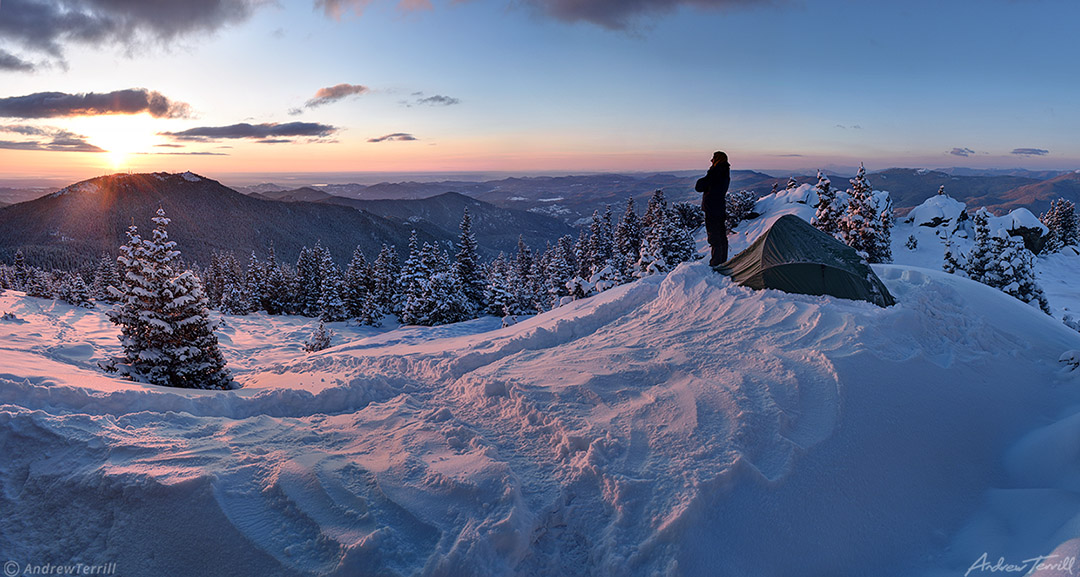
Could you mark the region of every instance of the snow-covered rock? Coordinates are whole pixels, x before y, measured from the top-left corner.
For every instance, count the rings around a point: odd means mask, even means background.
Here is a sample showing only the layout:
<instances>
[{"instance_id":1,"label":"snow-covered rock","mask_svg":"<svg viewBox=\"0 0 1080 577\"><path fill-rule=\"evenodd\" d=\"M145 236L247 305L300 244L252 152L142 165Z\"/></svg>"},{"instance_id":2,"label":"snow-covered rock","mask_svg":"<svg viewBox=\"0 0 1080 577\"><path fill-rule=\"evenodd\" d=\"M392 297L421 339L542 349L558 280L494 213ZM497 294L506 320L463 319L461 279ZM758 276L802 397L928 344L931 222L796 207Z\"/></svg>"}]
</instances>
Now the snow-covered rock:
<instances>
[{"instance_id":1,"label":"snow-covered rock","mask_svg":"<svg viewBox=\"0 0 1080 577\"><path fill-rule=\"evenodd\" d=\"M914 225L934 228L944 226L951 230L955 230L959 222L966 218L966 204L943 194L939 194L930 197L920 205L912 209L903 220Z\"/></svg>"},{"instance_id":2,"label":"snow-covered rock","mask_svg":"<svg viewBox=\"0 0 1080 577\"><path fill-rule=\"evenodd\" d=\"M189 171L186 171L180 175L183 179L189 182L199 182L203 180L203 178Z\"/></svg>"}]
</instances>

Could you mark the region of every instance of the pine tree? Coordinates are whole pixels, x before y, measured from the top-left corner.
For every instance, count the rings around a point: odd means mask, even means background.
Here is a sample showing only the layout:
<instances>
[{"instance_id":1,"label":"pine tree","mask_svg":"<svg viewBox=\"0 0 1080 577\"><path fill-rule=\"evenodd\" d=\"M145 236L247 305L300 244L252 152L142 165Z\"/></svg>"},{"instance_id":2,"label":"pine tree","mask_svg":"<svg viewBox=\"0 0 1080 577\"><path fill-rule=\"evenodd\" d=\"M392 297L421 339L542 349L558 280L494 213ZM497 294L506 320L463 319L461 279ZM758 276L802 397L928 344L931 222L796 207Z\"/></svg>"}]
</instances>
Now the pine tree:
<instances>
[{"instance_id":1,"label":"pine tree","mask_svg":"<svg viewBox=\"0 0 1080 577\"><path fill-rule=\"evenodd\" d=\"M363 314L366 303L370 302L370 296L372 292L372 282L371 271L361 248L357 246L354 250L352 257L346 269L344 277L344 291L342 295L350 317L357 318Z\"/></svg>"},{"instance_id":2,"label":"pine tree","mask_svg":"<svg viewBox=\"0 0 1080 577\"><path fill-rule=\"evenodd\" d=\"M318 315L321 320L328 322L343 321L350 317L342 295L345 291L344 280L339 269L333 261L331 253L327 248L317 245L315 250L318 261L318 274L320 281L318 302L317 300Z\"/></svg>"},{"instance_id":3,"label":"pine tree","mask_svg":"<svg viewBox=\"0 0 1080 577\"><path fill-rule=\"evenodd\" d=\"M486 275L485 300L487 304L487 312L492 315L503 316L507 315L513 297L509 272L510 268L505 254L501 253L487 266Z\"/></svg>"},{"instance_id":4,"label":"pine tree","mask_svg":"<svg viewBox=\"0 0 1080 577\"><path fill-rule=\"evenodd\" d=\"M33 274L31 270L27 265L25 261L25 257L21 249L16 251L13 264L14 272L14 289L25 292L29 289L33 278Z\"/></svg>"},{"instance_id":5,"label":"pine tree","mask_svg":"<svg viewBox=\"0 0 1080 577\"><path fill-rule=\"evenodd\" d=\"M951 238L945 240L943 271L954 275L959 271L960 273L964 273L964 268L956 257L953 251L953 244Z\"/></svg>"},{"instance_id":6,"label":"pine tree","mask_svg":"<svg viewBox=\"0 0 1080 577\"><path fill-rule=\"evenodd\" d=\"M1077 220L1074 203L1063 198L1051 202L1050 208L1038 218L1049 229L1041 252L1048 253L1058 252L1064 246L1075 246L1080 245L1080 227Z\"/></svg>"},{"instance_id":7,"label":"pine tree","mask_svg":"<svg viewBox=\"0 0 1080 577\"><path fill-rule=\"evenodd\" d=\"M318 327L304 344L304 350L308 352L317 352L329 348L332 344L334 333L332 330L325 327L324 321L321 320Z\"/></svg>"},{"instance_id":8,"label":"pine tree","mask_svg":"<svg viewBox=\"0 0 1080 577\"><path fill-rule=\"evenodd\" d=\"M473 317L485 309L485 301L484 296L485 282L477 250L478 246L475 236L472 231L472 220L469 212L466 207L459 227L460 231L456 255L453 267L453 273L460 291L469 311L468 316Z\"/></svg>"},{"instance_id":9,"label":"pine tree","mask_svg":"<svg viewBox=\"0 0 1080 577\"><path fill-rule=\"evenodd\" d=\"M506 315L528 315L537 313L536 303L539 299L533 265L533 256L531 250L524 241L523 237L519 236L517 253L510 267L509 278L511 293L511 298Z\"/></svg>"},{"instance_id":10,"label":"pine tree","mask_svg":"<svg viewBox=\"0 0 1080 577\"><path fill-rule=\"evenodd\" d=\"M266 275L263 294L261 298L261 306L269 315L278 315L287 313L293 308L292 303L295 298L292 290L293 282L291 273L285 265L277 261L274 245L271 243L268 248L268 254L265 266Z\"/></svg>"},{"instance_id":11,"label":"pine tree","mask_svg":"<svg viewBox=\"0 0 1080 577\"><path fill-rule=\"evenodd\" d=\"M757 196L752 191L746 190L741 190L735 191L729 190L726 196L726 206L727 212L725 222L725 227L728 232L732 231L742 222L756 216L754 210L757 200Z\"/></svg>"},{"instance_id":12,"label":"pine tree","mask_svg":"<svg viewBox=\"0 0 1080 577\"><path fill-rule=\"evenodd\" d=\"M869 183L866 178L865 168L861 165L858 173L851 181L852 187L848 192L849 198L846 211L838 222L840 237L844 242L864 255L868 262L875 263L891 262L890 234L892 223L891 206L879 207Z\"/></svg>"},{"instance_id":13,"label":"pine tree","mask_svg":"<svg viewBox=\"0 0 1080 577\"><path fill-rule=\"evenodd\" d=\"M94 308L94 304L92 300L91 291L79 273L66 272L56 274L58 279L56 290L56 297L61 300L67 303L84 308Z\"/></svg>"},{"instance_id":14,"label":"pine tree","mask_svg":"<svg viewBox=\"0 0 1080 577\"><path fill-rule=\"evenodd\" d=\"M962 267L968 278L987 285L987 273L992 270L995 257L991 241L989 225L989 212L984 208L980 208L976 213L973 219L974 229L974 235L973 244Z\"/></svg>"},{"instance_id":15,"label":"pine tree","mask_svg":"<svg viewBox=\"0 0 1080 577\"><path fill-rule=\"evenodd\" d=\"M632 276L634 264L640 259L642 236L641 223L635 210L633 197L628 197L626 209L615 230L613 237L616 255L619 259L620 272L625 277Z\"/></svg>"},{"instance_id":16,"label":"pine tree","mask_svg":"<svg viewBox=\"0 0 1080 577\"><path fill-rule=\"evenodd\" d=\"M421 253L421 249L418 245L417 233L414 229L411 234L409 244L409 255L401 269L401 275L400 284L402 288L402 296L400 320L403 324L416 324L422 313L422 304L420 300L425 288L425 284L432 271L424 269L424 259Z\"/></svg>"},{"instance_id":17,"label":"pine tree","mask_svg":"<svg viewBox=\"0 0 1080 577\"><path fill-rule=\"evenodd\" d=\"M600 215L599 211L594 211L585 254L590 275L607 266L613 257L613 241L611 221L611 210L609 205L604 215Z\"/></svg>"},{"instance_id":18,"label":"pine tree","mask_svg":"<svg viewBox=\"0 0 1080 577\"><path fill-rule=\"evenodd\" d=\"M110 320L121 327L120 339L124 350L123 362L127 365L129 377L160 385L194 388L230 388L231 381L210 322L206 298L194 274L190 270L176 274L173 266L179 255L174 242L168 240L167 227L170 221L160 208L153 221L156 225L151 239L141 239L134 224L128 231L128 242L121 247L118 261L124 272L122 288L112 290L121 303L109 313Z\"/></svg>"},{"instance_id":19,"label":"pine tree","mask_svg":"<svg viewBox=\"0 0 1080 577\"><path fill-rule=\"evenodd\" d=\"M1037 305L1045 314L1050 314L1049 306L1042 289L1037 283L1034 267L1035 263L1035 255L1027 250L1021 240L1010 237L1005 239L995 237L994 241L998 246L999 253L994 262L996 284L992 285L1026 303Z\"/></svg>"},{"instance_id":20,"label":"pine tree","mask_svg":"<svg viewBox=\"0 0 1080 577\"><path fill-rule=\"evenodd\" d=\"M224 284L219 310L223 314L241 316L249 314L252 310L251 300L245 287L239 284L233 279L227 279Z\"/></svg>"},{"instance_id":21,"label":"pine tree","mask_svg":"<svg viewBox=\"0 0 1080 577\"><path fill-rule=\"evenodd\" d=\"M790 191L795 189L799 186L796 180L793 176L789 176L789 179L786 185L786 190Z\"/></svg>"},{"instance_id":22,"label":"pine tree","mask_svg":"<svg viewBox=\"0 0 1080 577\"><path fill-rule=\"evenodd\" d=\"M402 275L397 253L394 247L384 244L373 266L373 292L375 300L382 314L400 314L402 301L400 280Z\"/></svg>"},{"instance_id":23,"label":"pine tree","mask_svg":"<svg viewBox=\"0 0 1080 577\"><path fill-rule=\"evenodd\" d=\"M320 275L320 269L319 254L322 248L318 242L313 250L305 246L301 248L296 265L296 276L294 282L295 301L293 303L293 312L307 317L318 317L320 310L319 301L322 295L322 279Z\"/></svg>"},{"instance_id":24,"label":"pine tree","mask_svg":"<svg viewBox=\"0 0 1080 577\"><path fill-rule=\"evenodd\" d=\"M819 170L817 174L818 182L815 186L815 191L818 198L815 215L812 220L812 224L821 231L836 237L839 233L839 222L846 209L846 203L842 203L838 198L836 190L831 187L831 181Z\"/></svg>"},{"instance_id":25,"label":"pine tree","mask_svg":"<svg viewBox=\"0 0 1080 577\"><path fill-rule=\"evenodd\" d=\"M119 272L116 265L116 259L105 253L100 258L95 268L90 288L93 298L98 300L113 301L109 287L119 287L121 283Z\"/></svg>"},{"instance_id":26,"label":"pine tree","mask_svg":"<svg viewBox=\"0 0 1080 577\"><path fill-rule=\"evenodd\" d=\"M249 260L245 277L245 285L244 289L249 301L249 311L265 310L263 303L265 299L267 277L268 273L265 265L260 262L255 252L252 251Z\"/></svg>"}]
</instances>

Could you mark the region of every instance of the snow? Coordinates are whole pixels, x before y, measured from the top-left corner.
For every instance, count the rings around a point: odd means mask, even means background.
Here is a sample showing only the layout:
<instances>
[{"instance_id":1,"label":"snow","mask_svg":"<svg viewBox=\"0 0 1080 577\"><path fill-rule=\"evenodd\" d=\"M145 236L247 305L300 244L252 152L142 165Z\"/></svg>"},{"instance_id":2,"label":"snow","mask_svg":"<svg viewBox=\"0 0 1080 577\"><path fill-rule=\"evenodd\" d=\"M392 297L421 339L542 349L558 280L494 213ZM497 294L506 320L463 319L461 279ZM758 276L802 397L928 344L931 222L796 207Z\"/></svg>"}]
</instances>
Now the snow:
<instances>
[{"instance_id":1,"label":"snow","mask_svg":"<svg viewBox=\"0 0 1080 577\"><path fill-rule=\"evenodd\" d=\"M189 171L186 171L180 175L183 179L189 182L199 182L203 180L203 178Z\"/></svg>"},{"instance_id":2,"label":"snow","mask_svg":"<svg viewBox=\"0 0 1080 577\"><path fill-rule=\"evenodd\" d=\"M51 197L57 197L64 196L70 193L85 194L94 194L100 192L100 187L97 182L89 181L83 181L67 187L49 195Z\"/></svg>"},{"instance_id":3,"label":"snow","mask_svg":"<svg viewBox=\"0 0 1080 577\"><path fill-rule=\"evenodd\" d=\"M920 205L911 210L903 220L916 226L936 226L947 225L950 230L955 230L961 214L965 212L966 204L947 195L939 194L930 197Z\"/></svg>"},{"instance_id":4,"label":"snow","mask_svg":"<svg viewBox=\"0 0 1080 577\"><path fill-rule=\"evenodd\" d=\"M1045 235L1049 230L1035 215L1025 208L1018 208L1003 216L997 217L991 217L989 220L991 235L1004 237L1009 235L1009 231L1013 231L1024 228L1038 229L1042 235Z\"/></svg>"},{"instance_id":5,"label":"snow","mask_svg":"<svg viewBox=\"0 0 1080 577\"><path fill-rule=\"evenodd\" d=\"M983 555L1017 560L1080 550L1080 374L1060 359L1080 357L1080 333L996 290L936 270L938 263L874 266L900 304L884 309L863 302L745 289L696 261L502 328L496 317L437 327L357 327L331 322L337 346L308 355L301 346L318 322L294 317L226 316L218 337L241 390L178 390L121 381L96 369L97 362L119 353L116 329L98 312L5 292L0 307L23 322L0 321L0 550L15 560L114 562L124 575L197 574L351 575L355 574L856 575L957 575ZM805 212L806 204L786 201L778 211ZM908 227L893 230L900 255Z\"/></svg>"}]
</instances>

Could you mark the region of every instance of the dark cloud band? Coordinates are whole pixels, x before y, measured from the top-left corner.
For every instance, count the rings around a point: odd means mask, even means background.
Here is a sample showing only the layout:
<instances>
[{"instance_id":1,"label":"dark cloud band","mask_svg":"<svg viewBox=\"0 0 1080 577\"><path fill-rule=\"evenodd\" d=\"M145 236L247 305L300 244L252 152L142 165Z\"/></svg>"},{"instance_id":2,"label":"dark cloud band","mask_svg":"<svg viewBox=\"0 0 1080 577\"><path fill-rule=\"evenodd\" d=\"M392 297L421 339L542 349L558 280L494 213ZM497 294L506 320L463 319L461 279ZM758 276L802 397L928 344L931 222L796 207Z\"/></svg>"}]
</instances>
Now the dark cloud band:
<instances>
[{"instance_id":1,"label":"dark cloud band","mask_svg":"<svg viewBox=\"0 0 1080 577\"><path fill-rule=\"evenodd\" d=\"M1049 150L1034 148L1017 148L1013 150L1012 149L1011 154L1015 155L1024 156L1044 156L1049 154L1051 152Z\"/></svg>"},{"instance_id":2,"label":"dark cloud band","mask_svg":"<svg viewBox=\"0 0 1080 577\"><path fill-rule=\"evenodd\" d=\"M377 143L389 141L414 141L418 140L416 137L408 133L391 133L380 137L372 138L367 141L370 143Z\"/></svg>"},{"instance_id":3,"label":"dark cloud band","mask_svg":"<svg viewBox=\"0 0 1080 577\"><path fill-rule=\"evenodd\" d=\"M131 89L104 93L69 94L58 92L46 92L14 97L0 98L0 117L29 119L34 118L47 118L150 113L155 118L185 118L191 115L190 106L185 103L173 101L158 92L141 89Z\"/></svg>"},{"instance_id":4,"label":"dark cloud band","mask_svg":"<svg viewBox=\"0 0 1080 577\"><path fill-rule=\"evenodd\" d=\"M975 151L969 148L963 147L957 147L952 149L949 153L951 155L963 157L968 157L976 153Z\"/></svg>"},{"instance_id":5,"label":"dark cloud band","mask_svg":"<svg viewBox=\"0 0 1080 577\"><path fill-rule=\"evenodd\" d=\"M243 123L226 126L212 127L199 127L177 132L164 132L159 134L181 141L209 142L224 139L249 139L266 142L291 142L291 138L323 138L334 134L338 129L333 126L317 123L294 122L290 123L267 123L255 125Z\"/></svg>"},{"instance_id":6,"label":"dark cloud band","mask_svg":"<svg viewBox=\"0 0 1080 577\"><path fill-rule=\"evenodd\" d=\"M0 140L0 149L17 150L42 151L87 152L100 153L106 151L88 142L85 136L79 135L66 130L56 128L19 125L0 125L0 133L16 134L32 138L28 140Z\"/></svg>"}]
</instances>

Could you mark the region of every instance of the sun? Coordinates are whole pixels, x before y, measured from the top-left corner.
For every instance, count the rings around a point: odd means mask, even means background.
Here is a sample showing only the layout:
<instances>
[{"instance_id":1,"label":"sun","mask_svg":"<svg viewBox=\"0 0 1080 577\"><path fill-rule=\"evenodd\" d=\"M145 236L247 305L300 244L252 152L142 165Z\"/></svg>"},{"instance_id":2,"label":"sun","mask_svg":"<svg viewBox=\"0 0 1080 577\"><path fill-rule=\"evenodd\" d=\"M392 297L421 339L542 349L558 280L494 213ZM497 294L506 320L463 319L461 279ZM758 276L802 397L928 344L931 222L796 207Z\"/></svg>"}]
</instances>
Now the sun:
<instances>
[{"instance_id":1,"label":"sun","mask_svg":"<svg viewBox=\"0 0 1080 577\"><path fill-rule=\"evenodd\" d=\"M153 152L153 148L160 139L157 133L161 130L155 120L147 114L125 116L103 116L74 119L71 128L74 132L85 135L87 142L98 147L104 151L105 167L115 171L122 171L133 167L138 155Z\"/></svg>"}]
</instances>

